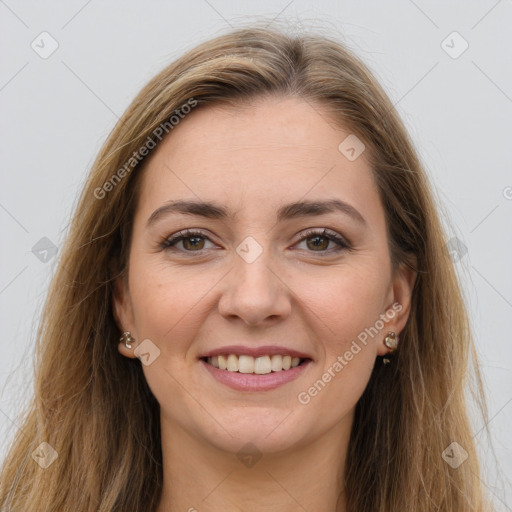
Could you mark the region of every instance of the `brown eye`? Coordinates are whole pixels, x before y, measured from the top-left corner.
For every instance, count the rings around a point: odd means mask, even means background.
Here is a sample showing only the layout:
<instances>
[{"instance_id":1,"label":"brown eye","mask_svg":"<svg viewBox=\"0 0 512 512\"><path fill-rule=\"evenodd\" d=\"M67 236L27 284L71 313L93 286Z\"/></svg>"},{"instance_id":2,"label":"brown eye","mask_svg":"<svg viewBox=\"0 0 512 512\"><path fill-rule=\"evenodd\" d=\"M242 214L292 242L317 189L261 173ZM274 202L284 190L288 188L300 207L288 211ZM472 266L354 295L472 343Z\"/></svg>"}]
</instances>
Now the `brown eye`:
<instances>
[{"instance_id":1,"label":"brown eye","mask_svg":"<svg viewBox=\"0 0 512 512\"><path fill-rule=\"evenodd\" d=\"M198 231L187 230L180 232L175 235L165 239L161 245L161 249L174 250L180 252L190 252L188 253L196 252L198 253L205 249L205 244L207 241L211 242L208 236ZM182 249L177 245L181 242L182 244Z\"/></svg>"},{"instance_id":2,"label":"brown eye","mask_svg":"<svg viewBox=\"0 0 512 512\"><path fill-rule=\"evenodd\" d=\"M321 230L308 230L300 239L299 243L306 242L308 252L313 252L320 253L321 255L339 252L345 250L349 252L352 248L349 242L343 237L334 231L332 232L326 228ZM335 248L328 249L330 241L335 244Z\"/></svg>"},{"instance_id":3,"label":"brown eye","mask_svg":"<svg viewBox=\"0 0 512 512\"><path fill-rule=\"evenodd\" d=\"M318 236L314 236L307 239L307 244L310 249L315 250L319 249L321 250L323 249L327 249L328 246L330 241L327 237Z\"/></svg>"},{"instance_id":4,"label":"brown eye","mask_svg":"<svg viewBox=\"0 0 512 512\"><path fill-rule=\"evenodd\" d=\"M195 236L193 237L183 237L182 239L183 243L183 247L188 250L202 249L204 246L204 239L202 239L202 237Z\"/></svg>"}]
</instances>

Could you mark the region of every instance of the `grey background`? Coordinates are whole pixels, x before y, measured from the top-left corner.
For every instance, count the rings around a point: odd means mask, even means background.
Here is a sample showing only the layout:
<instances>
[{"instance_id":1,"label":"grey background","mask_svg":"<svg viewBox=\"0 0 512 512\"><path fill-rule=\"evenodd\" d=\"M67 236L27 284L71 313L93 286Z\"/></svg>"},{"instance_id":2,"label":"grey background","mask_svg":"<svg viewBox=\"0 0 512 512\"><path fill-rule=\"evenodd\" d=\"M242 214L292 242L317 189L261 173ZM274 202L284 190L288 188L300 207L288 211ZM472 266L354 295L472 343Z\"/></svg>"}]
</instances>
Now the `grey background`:
<instances>
[{"instance_id":1,"label":"grey background","mask_svg":"<svg viewBox=\"0 0 512 512\"><path fill-rule=\"evenodd\" d=\"M450 237L457 237L456 262L470 310L489 403L489 426L499 468L495 461L481 421L475 418L475 437L484 463L485 483L496 503L496 510L512 510L512 343L509 324L512 317L511 225L512 209L512 182L510 141L512 133L512 1L502 0L452 2L417 0L374 1L304 0L259 1L193 0L178 3L164 2L78 0L54 2L0 0L0 138L1 156L0 219L1 226L0 309L0 459L20 425L17 413L31 391L34 335L41 306L56 262L52 252L37 252L45 236L57 249L62 243L77 196L95 156L115 122L141 87L162 67L199 42L262 16L299 27L326 30L346 43L369 65L396 105L409 130L435 188ZM44 59L31 46L32 42L40 52L51 50L52 40L41 32L47 31L58 44L56 51ZM469 46L461 55L465 40Z\"/></svg>"}]
</instances>

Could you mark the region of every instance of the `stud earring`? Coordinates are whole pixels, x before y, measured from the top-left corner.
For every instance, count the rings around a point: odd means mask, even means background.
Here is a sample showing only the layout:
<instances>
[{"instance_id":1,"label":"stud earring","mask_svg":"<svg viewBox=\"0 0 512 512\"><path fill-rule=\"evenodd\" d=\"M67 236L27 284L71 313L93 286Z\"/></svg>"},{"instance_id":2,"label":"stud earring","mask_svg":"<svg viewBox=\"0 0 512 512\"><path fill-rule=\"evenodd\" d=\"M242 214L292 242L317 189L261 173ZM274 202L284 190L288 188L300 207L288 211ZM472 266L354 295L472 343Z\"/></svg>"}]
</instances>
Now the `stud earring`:
<instances>
[{"instance_id":1,"label":"stud earring","mask_svg":"<svg viewBox=\"0 0 512 512\"><path fill-rule=\"evenodd\" d=\"M131 342L135 341L134 338L131 337L131 333L129 331L125 331L120 338L120 342L124 343L126 348L131 349L132 347Z\"/></svg>"},{"instance_id":2,"label":"stud earring","mask_svg":"<svg viewBox=\"0 0 512 512\"><path fill-rule=\"evenodd\" d=\"M397 348L398 344L398 340L395 332L389 331L386 336L384 340L384 344L390 349L389 353L393 353ZM383 363L385 364L389 364L391 360L387 357L383 357Z\"/></svg>"},{"instance_id":3,"label":"stud earring","mask_svg":"<svg viewBox=\"0 0 512 512\"><path fill-rule=\"evenodd\" d=\"M384 340L385 345L389 348L390 348L390 352L394 352L397 348L398 344L398 340L395 332L389 331L391 332L388 332Z\"/></svg>"}]
</instances>

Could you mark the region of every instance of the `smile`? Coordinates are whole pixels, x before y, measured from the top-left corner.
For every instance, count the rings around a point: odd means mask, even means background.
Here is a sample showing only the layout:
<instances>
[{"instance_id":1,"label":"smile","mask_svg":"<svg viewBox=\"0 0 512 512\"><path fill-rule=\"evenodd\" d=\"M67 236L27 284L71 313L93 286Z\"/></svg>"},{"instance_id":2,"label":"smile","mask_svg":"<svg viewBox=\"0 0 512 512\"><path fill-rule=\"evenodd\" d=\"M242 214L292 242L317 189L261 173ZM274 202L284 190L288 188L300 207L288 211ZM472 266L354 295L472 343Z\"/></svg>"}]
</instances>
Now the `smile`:
<instances>
[{"instance_id":1,"label":"smile","mask_svg":"<svg viewBox=\"0 0 512 512\"><path fill-rule=\"evenodd\" d=\"M273 372L287 371L300 365L305 360L298 357L293 357L289 355L265 355L258 357L247 355L224 354L205 358L205 361L210 365L221 370L246 374L264 375Z\"/></svg>"},{"instance_id":2,"label":"smile","mask_svg":"<svg viewBox=\"0 0 512 512\"><path fill-rule=\"evenodd\" d=\"M305 373L313 361L309 358L292 357L288 355L266 355L255 357L242 354L238 356L233 354L221 355L204 357L199 360L203 367L215 381L234 390L248 392L259 392L273 390L293 381Z\"/></svg>"}]
</instances>

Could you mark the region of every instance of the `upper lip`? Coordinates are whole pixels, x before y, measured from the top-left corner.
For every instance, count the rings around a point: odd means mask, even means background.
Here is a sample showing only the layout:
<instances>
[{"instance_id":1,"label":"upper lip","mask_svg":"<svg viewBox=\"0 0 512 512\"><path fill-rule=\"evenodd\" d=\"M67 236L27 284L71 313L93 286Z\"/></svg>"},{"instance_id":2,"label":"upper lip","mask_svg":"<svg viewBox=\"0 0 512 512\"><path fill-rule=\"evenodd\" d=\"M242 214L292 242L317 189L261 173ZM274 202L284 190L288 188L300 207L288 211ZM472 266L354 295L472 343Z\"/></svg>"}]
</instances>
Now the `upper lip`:
<instances>
[{"instance_id":1,"label":"upper lip","mask_svg":"<svg viewBox=\"0 0 512 512\"><path fill-rule=\"evenodd\" d=\"M230 345L213 349L201 355L200 358L211 357L221 355L228 355L233 354L238 356L243 355L248 355L254 357L259 357L267 355L288 355L292 357L298 357L302 359L312 359L311 356L303 352L298 351L294 349L281 346L272 345L272 346L249 347L240 345Z\"/></svg>"}]
</instances>

